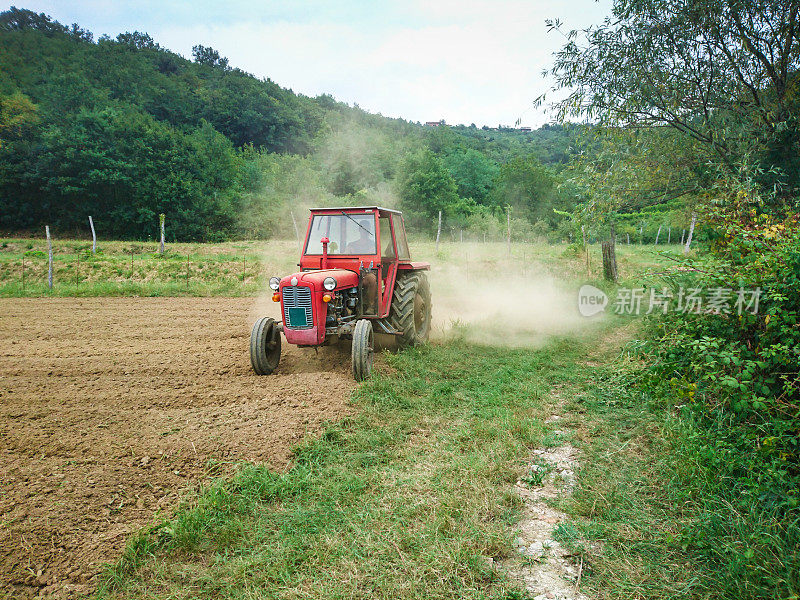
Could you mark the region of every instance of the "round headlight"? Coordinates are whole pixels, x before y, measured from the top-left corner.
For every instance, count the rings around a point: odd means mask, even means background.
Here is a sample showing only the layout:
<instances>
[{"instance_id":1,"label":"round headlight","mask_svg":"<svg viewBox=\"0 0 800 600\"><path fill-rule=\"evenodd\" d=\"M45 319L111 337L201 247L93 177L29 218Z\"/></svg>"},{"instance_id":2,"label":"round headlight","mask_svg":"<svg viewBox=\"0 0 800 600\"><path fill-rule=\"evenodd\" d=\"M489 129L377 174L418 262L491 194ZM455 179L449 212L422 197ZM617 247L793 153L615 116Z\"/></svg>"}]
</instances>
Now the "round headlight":
<instances>
[{"instance_id":1,"label":"round headlight","mask_svg":"<svg viewBox=\"0 0 800 600\"><path fill-rule=\"evenodd\" d=\"M332 277L326 277L323 282L323 286L326 290L331 291L335 289L337 285L337 281Z\"/></svg>"},{"instance_id":2,"label":"round headlight","mask_svg":"<svg viewBox=\"0 0 800 600\"><path fill-rule=\"evenodd\" d=\"M269 281L269 286L272 290L277 291L279 288L280 283L280 279L277 277L271 277Z\"/></svg>"}]
</instances>

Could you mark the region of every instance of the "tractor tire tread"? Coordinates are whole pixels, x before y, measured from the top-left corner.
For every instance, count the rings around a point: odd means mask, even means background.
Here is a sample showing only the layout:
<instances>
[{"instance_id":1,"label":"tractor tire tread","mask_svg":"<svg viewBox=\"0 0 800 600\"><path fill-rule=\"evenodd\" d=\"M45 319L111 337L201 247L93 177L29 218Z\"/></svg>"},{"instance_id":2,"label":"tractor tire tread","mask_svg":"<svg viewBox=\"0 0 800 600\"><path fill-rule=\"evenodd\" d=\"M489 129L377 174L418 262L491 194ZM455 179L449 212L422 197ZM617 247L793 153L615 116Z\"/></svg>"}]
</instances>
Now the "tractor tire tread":
<instances>
[{"instance_id":1,"label":"tractor tire tread","mask_svg":"<svg viewBox=\"0 0 800 600\"><path fill-rule=\"evenodd\" d=\"M275 332L276 323L271 317L262 317L254 323L250 339L250 355L252 368L257 375L270 375L277 367L280 354L280 334ZM271 338L275 338L277 345L277 360L272 364L266 348Z\"/></svg>"},{"instance_id":2,"label":"tractor tire tread","mask_svg":"<svg viewBox=\"0 0 800 600\"><path fill-rule=\"evenodd\" d=\"M426 304L428 311L428 319L430 319L431 304L429 283L424 273L418 272L399 274L395 283L390 313L384 321L388 327L403 333L397 339L403 345L415 346L426 342L430 328L429 322L426 334L422 338L417 335L414 319L414 301L417 291L421 289L426 296Z\"/></svg>"},{"instance_id":3,"label":"tractor tire tread","mask_svg":"<svg viewBox=\"0 0 800 600\"><path fill-rule=\"evenodd\" d=\"M372 367L372 361L370 357L369 343L372 332L372 324L369 320L363 319L357 322L353 332L352 349L352 368L355 381L362 381L366 379L371 375Z\"/></svg>"}]
</instances>

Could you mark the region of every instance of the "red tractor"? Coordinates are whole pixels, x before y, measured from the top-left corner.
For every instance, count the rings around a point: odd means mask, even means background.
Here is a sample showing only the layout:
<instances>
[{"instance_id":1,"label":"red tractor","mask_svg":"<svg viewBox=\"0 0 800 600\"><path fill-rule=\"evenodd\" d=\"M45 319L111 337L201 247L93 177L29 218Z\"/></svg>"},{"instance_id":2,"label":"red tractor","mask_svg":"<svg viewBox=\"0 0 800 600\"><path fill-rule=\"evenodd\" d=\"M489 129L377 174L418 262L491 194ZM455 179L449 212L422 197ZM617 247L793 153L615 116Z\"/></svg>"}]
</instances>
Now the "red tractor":
<instances>
[{"instance_id":1,"label":"red tractor","mask_svg":"<svg viewBox=\"0 0 800 600\"><path fill-rule=\"evenodd\" d=\"M355 380L363 380L371 375L374 352L374 333L394 335L401 345L418 345L428 340L431 326L431 293L425 271L430 269L430 264L411 261L402 215L399 211L378 207L312 208L299 271L281 278L273 277L269 280L273 301L281 303L282 323L264 316L253 325L250 345L251 365L258 375L270 375L279 364L282 331L288 342L303 347L317 347L342 339L352 339L352 369Z\"/></svg>"}]
</instances>

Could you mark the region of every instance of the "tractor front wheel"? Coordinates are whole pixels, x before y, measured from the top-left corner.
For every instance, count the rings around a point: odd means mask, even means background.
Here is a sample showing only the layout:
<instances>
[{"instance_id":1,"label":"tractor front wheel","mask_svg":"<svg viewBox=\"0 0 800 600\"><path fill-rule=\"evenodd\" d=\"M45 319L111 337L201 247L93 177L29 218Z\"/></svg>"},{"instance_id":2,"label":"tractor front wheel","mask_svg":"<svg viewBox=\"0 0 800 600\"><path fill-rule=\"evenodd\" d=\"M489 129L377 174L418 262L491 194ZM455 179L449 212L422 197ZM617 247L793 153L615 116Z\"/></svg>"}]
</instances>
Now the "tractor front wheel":
<instances>
[{"instance_id":1,"label":"tractor front wheel","mask_svg":"<svg viewBox=\"0 0 800 600\"><path fill-rule=\"evenodd\" d=\"M374 337L372 324L370 320L362 319L357 322L353 332L352 349L352 368L354 378L358 381L362 381L366 379L371 375L374 355Z\"/></svg>"},{"instance_id":2,"label":"tractor front wheel","mask_svg":"<svg viewBox=\"0 0 800 600\"><path fill-rule=\"evenodd\" d=\"M250 345L250 352L251 362L254 372L259 375L270 375L277 367L280 359L281 341L279 328L275 320L269 317L262 317L256 321L251 332Z\"/></svg>"},{"instance_id":3,"label":"tractor front wheel","mask_svg":"<svg viewBox=\"0 0 800 600\"><path fill-rule=\"evenodd\" d=\"M431 312L432 308L430 286L425 273L415 271L398 276L395 284L390 312L386 320L387 325L400 333L398 340L401 345L409 345L414 346L426 343L430 335L431 323Z\"/></svg>"}]
</instances>

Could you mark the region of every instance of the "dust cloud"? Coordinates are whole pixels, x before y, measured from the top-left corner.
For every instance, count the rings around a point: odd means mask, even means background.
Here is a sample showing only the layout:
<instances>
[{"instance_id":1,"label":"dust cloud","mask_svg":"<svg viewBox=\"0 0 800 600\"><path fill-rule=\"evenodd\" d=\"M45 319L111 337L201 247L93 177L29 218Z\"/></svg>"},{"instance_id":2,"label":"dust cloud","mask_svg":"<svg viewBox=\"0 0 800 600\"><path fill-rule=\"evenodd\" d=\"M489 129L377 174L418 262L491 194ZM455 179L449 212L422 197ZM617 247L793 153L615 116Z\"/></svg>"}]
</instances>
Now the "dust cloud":
<instances>
[{"instance_id":1,"label":"dust cloud","mask_svg":"<svg viewBox=\"0 0 800 600\"><path fill-rule=\"evenodd\" d=\"M553 336L576 335L584 332L602 317L587 318L580 315L577 309L577 291L547 274L524 272L504 272L496 268L479 270L462 265L434 264L429 275L432 293L433 315L432 340L445 341L458 338L481 345L512 347L540 347Z\"/></svg>"},{"instance_id":2,"label":"dust cloud","mask_svg":"<svg viewBox=\"0 0 800 600\"><path fill-rule=\"evenodd\" d=\"M431 285L433 325L431 335L432 342L442 342L460 338L472 343L493 346L537 348L554 336L577 336L591 333L596 323L604 319L602 314L587 318L578 313L578 280L555 273L544 256L522 261L505 259L503 252L490 245L479 255L479 244L470 248L470 260L458 259L449 252L433 258L431 244L425 244L417 259L430 261L432 268L427 274ZM299 250L294 239L269 242L263 261L271 267L269 275L284 276L297 270L296 263L299 257ZM253 300L250 323L262 316L269 316L281 321L280 304L274 303L265 279L263 291ZM381 338L381 346L392 347L391 340Z\"/></svg>"}]
</instances>

